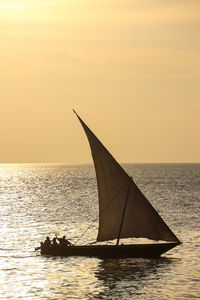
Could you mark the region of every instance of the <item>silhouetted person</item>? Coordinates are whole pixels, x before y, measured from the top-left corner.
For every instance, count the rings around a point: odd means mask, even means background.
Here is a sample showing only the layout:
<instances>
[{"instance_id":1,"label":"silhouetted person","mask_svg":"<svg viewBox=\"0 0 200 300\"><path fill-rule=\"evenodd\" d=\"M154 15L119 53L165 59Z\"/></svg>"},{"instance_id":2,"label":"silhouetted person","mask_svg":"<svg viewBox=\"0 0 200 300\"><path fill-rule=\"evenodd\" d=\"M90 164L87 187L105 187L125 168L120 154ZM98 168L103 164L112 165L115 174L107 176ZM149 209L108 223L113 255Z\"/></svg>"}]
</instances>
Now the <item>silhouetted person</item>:
<instances>
[{"instance_id":1,"label":"silhouetted person","mask_svg":"<svg viewBox=\"0 0 200 300\"><path fill-rule=\"evenodd\" d=\"M55 237L54 239L53 237L52 244L54 246L58 246L58 244Z\"/></svg>"},{"instance_id":2,"label":"silhouetted person","mask_svg":"<svg viewBox=\"0 0 200 300\"><path fill-rule=\"evenodd\" d=\"M60 245L63 246L73 246L72 243L69 242L66 238L66 236L63 236L63 238L58 238L56 234L56 239L58 240Z\"/></svg>"},{"instance_id":3,"label":"silhouetted person","mask_svg":"<svg viewBox=\"0 0 200 300\"><path fill-rule=\"evenodd\" d=\"M47 236L43 244L46 248L47 245L47 247L51 245L51 241L49 237Z\"/></svg>"}]
</instances>

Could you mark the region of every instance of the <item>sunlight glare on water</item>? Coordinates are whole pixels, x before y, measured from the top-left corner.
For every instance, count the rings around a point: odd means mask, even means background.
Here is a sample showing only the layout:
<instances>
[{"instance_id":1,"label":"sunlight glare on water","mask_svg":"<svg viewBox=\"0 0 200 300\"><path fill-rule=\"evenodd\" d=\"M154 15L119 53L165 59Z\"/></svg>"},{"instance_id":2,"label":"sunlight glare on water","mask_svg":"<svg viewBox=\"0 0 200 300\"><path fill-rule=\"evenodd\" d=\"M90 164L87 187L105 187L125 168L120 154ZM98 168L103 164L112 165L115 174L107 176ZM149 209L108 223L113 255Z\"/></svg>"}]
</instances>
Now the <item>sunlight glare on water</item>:
<instances>
[{"instance_id":1,"label":"sunlight glare on water","mask_svg":"<svg viewBox=\"0 0 200 300\"><path fill-rule=\"evenodd\" d=\"M98 215L98 196L95 175L93 167L88 165L78 166L56 165L0 165L0 224L1 228L0 241L0 286L1 284L0 299L160 299L194 299L200 297L200 225L199 221L200 203L199 187L200 183L200 164L173 164L169 165L147 164L128 164L124 167L169 226L181 240L183 244L168 252L160 259L104 259L78 257L58 258L42 256L33 249L48 235L52 238L56 233L61 236L65 234L73 243ZM98 219L84 237L80 240L79 244L91 242L96 239L98 224Z\"/></svg>"}]
</instances>

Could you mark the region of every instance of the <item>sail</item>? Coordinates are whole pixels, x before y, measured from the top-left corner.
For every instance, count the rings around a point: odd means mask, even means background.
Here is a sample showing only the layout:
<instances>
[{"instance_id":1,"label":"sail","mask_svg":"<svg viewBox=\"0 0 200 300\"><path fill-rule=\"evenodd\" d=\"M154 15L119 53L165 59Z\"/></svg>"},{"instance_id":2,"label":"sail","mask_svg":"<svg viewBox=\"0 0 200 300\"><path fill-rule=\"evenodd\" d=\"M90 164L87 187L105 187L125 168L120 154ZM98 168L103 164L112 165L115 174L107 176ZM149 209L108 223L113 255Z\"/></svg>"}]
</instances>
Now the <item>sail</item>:
<instances>
[{"instance_id":1,"label":"sail","mask_svg":"<svg viewBox=\"0 0 200 300\"><path fill-rule=\"evenodd\" d=\"M159 240L179 242L178 238L173 233L159 215L139 189L133 181L119 164L77 114L76 114L80 121L89 141L95 168L97 181L99 201L99 229L97 239L97 241L104 241L116 239L118 238L139 237L147 238L155 240Z\"/></svg>"}]
</instances>

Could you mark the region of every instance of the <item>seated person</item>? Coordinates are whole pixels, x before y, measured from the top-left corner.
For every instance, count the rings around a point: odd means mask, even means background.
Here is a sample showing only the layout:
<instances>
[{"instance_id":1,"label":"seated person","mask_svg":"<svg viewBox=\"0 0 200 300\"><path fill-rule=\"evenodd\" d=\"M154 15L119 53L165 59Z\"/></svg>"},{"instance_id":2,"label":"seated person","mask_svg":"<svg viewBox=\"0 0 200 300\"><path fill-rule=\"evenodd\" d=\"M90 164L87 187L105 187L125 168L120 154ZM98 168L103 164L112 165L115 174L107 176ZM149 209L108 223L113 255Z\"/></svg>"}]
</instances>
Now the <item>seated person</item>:
<instances>
[{"instance_id":1,"label":"seated person","mask_svg":"<svg viewBox=\"0 0 200 300\"><path fill-rule=\"evenodd\" d=\"M58 238L56 234L56 239L58 240L60 245L67 246L73 246L73 244L69 242L66 238L66 236L63 236L63 238Z\"/></svg>"},{"instance_id":2,"label":"seated person","mask_svg":"<svg viewBox=\"0 0 200 300\"><path fill-rule=\"evenodd\" d=\"M51 245L51 241L49 237L47 236L43 244L45 246L50 246Z\"/></svg>"},{"instance_id":3,"label":"seated person","mask_svg":"<svg viewBox=\"0 0 200 300\"><path fill-rule=\"evenodd\" d=\"M58 244L56 240L56 238L53 238L52 242L52 246L56 246L54 247L58 246Z\"/></svg>"}]
</instances>

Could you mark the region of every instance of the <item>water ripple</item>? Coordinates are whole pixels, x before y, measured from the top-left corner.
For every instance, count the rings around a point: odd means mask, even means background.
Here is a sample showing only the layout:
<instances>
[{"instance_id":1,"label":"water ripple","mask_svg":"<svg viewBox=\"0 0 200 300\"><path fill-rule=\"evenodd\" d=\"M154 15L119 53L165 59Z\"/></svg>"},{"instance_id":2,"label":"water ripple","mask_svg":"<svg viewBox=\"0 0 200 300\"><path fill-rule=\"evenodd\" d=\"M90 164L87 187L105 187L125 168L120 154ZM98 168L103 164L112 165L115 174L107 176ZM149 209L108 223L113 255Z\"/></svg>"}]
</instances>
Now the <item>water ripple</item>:
<instances>
[{"instance_id":1,"label":"water ripple","mask_svg":"<svg viewBox=\"0 0 200 300\"><path fill-rule=\"evenodd\" d=\"M98 201L94 169L90 166L35 165L1 166L0 171L0 224L1 228L0 243L0 282L1 286L0 299L122 299L182 299L199 299L200 273L200 225L199 221L200 209L200 165L136 165L128 164L123 166L133 178L147 197L183 242L183 244L169 252L161 259L140 259L102 260L94 258L71 257L67 258L43 257L33 249L48 235L52 237L56 234L67 235L73 243L96 217L98 213ZM96 222L79 243L94 241L96 237L98 224Z\"/></svg>"}]
</instances>

